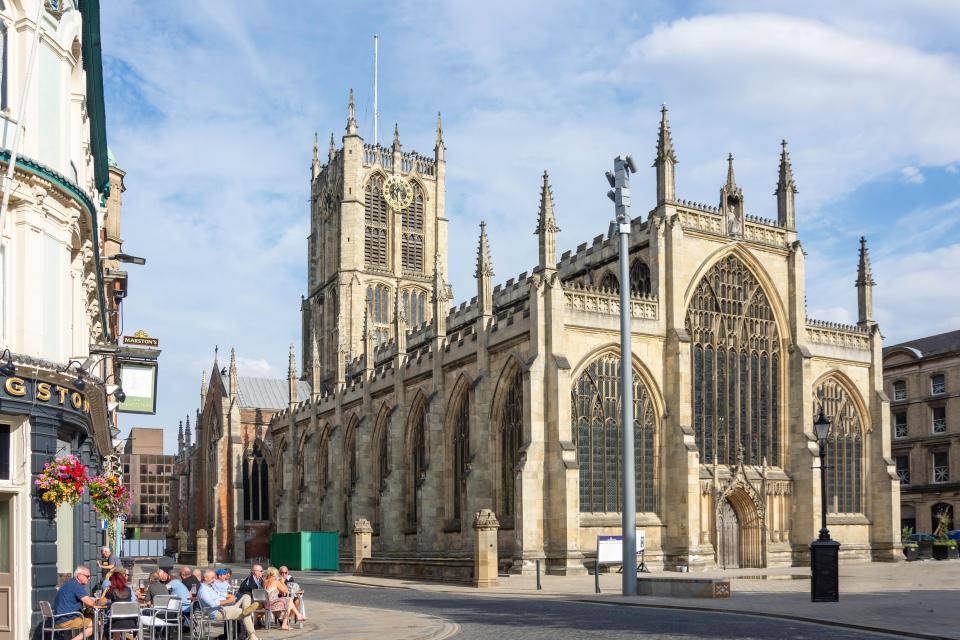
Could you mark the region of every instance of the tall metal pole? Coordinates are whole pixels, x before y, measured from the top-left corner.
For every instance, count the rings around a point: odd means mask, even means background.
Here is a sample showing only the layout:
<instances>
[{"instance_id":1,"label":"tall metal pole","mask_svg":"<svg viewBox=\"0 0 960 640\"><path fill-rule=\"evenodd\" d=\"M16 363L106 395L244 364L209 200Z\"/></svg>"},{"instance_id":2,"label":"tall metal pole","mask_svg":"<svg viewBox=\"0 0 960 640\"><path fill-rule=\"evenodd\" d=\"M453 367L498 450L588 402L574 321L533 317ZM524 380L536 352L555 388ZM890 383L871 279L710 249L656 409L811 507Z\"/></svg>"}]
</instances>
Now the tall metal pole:
<instances>
[{"instance_id":1,"label":"tall metal pole","mask_svg":"<svg viewBox=\"0 0 960 640\"><path fill-rule=\"evenodd\" d=\"M379 145L379 139L378 135L379 125L378 92L378 35L374 34L374 84L373 99L374 121L373 125L374 131L374 145Z\"/></svg>"},{"instance_id":2,"label":"tall metal pole","mask_svg":"<svg viewBox=\"0 0 960 640\"><path fill-rule=\"evenodd\" d=\"M620 306L620 348L621 352L620 379L621 414L622 492L622 594L626 596L637 595L636 548L636 500L635 489L633 391L629 267L630 201L629 174L636 171L632 158L627 155L625 159L618 156L614 161L614 174L607 173L607 178L613 188L607 195L615 202L616 220L619 236Z\"/></svg>"}]
</instances>

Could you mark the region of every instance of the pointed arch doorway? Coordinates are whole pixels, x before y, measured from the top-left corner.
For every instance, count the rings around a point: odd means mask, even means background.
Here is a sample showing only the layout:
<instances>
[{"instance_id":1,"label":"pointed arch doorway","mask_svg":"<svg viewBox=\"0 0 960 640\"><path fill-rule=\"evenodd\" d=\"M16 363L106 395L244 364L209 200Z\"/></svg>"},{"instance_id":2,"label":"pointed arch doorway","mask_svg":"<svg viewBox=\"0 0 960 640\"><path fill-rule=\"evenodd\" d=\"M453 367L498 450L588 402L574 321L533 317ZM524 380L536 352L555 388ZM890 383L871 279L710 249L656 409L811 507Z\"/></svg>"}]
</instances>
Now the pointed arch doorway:
<instances>
[{"instance_id":1,"label":"pointed arch doorway","mask_svg":"<svg viewBox=\"0 0 960 640\"><path fill-rule=\"evenodd\" d=\"M744 568L760 568L765 566L764 549L764 531L761 514L750 494L742 487L738 487L721 498L717 507L717 562L722 569Z\"/></svg>"}]
</instances>

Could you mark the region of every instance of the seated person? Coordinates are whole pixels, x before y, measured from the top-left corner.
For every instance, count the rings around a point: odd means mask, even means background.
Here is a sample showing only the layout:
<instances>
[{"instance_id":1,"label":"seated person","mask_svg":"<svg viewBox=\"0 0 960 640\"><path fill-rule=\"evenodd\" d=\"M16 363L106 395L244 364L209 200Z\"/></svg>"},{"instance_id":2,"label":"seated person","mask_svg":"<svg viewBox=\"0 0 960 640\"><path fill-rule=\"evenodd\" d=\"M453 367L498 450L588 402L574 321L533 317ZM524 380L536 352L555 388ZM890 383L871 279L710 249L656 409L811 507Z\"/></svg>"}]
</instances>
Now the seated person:
<instances>
[{"instance_id":1,"label":"seated person","mask_svg":"<svg viewBox=\"0 0 960 640\"><path fill-rule=\"evenodd\" d=\"M241 620L248 640L259 640L254 631L253 614L259 607L259 603L251 603L251 598L249 594L242 596L236 604L220 599L218 594L213 585L216 580L215 571L207 569L203 574L203 581L198 591L197 598L203 608L203 613L212 619L225 620Z\"/></svg>"},{"instance_id":2,"label":"seated person","mask_svg":"<svg viewBox=\"0 0 960 640\"><path fill-rule=\"evenodd\" d=\"M121 569L114 569L109 575L108 584L97 604L109 606L116 602L136 602L134 591L127 582L125 570ZM111 630L116 631L113 635L115 640L121 640L124 632L136 630L139 621L135 619L116 620L111 626Z\"/></svg>"},{"instance_id":3,"label":"seated person","mask_svg":"<svg viewBox=\"0 0 960 640\"><path fill-rule=\"evenodd\" d=\"M148 581L148 585L146 599L152 603L155 596L160 595L168 595L169 591L166 584L169 580L169 575L164 571L158 569L150 574Z\"/></svg>"},{"instance_id":4,"label":"seated person","mask_svg":"<svg viewBox=\"0 0 960 640\"><path fill-rule=\"evenodd\" d=\"M186 586L187 590L194 595L199 588L200 582L189 567L184 566L180 568L179 573L181 582Z\"/></svg>"},{"instance_id":5,"label":"seated person","mask_svg":"<svg viewBox=\"0 0 960 640\"><path fill-rule=\"evenodd\" d=\"M259 564L254 564L251 568L251 572L249 576L241 582L238 592L238 598L250 593L254 590L263 588L263 567Z\"/></svg>"},{"instance_id":6,"label":"seated person","mask_svg":"<svg viewBox=\"0 0 960 640\"><path fill-rule=\"evenodd\" d=\"M189 616L192 600L189 589L181 578L173 578L167 585L171 596L180 598L182 606L182 612L185 616ZM192 576L189 569L183 567L181 574L185 568L187 573Z\"/></svg>"},{"instance_id":7,"label":"seated person","mask_svg":"<svg viewBox=\"0 0 960 640\"><path fill-rule=\"evenodd\" d=\"M75 629L80 632L70 640L78 640L89 637L93 634L93 625L92 620L83 616L82 607L94 607L96 603L95 599L87 594L87 586L91 578L91 574L88 567L81 565L76 568L73 577L62 585L57 593L53 606L57 629Z\"/></svg>"},{"instance_id":8,"label":"seated person","mask_svg":"<svg viewBox=\"0 0 960 640\"><path fill-rule=\"evenodd\" d=\"M271 612L281 614L281 629L290 629L288 620L292 614L298 622L305 619L295 607L294 600L284 582L280 579L278 570L273 566L267 569L264 587L268 595L267 609Z\"/></svg>"},{"instance_id":9,"label":"seated person","mask_svg":"<svg viewBox=\"0 0 960 640\"><path fill-rule=\"evenodd\" d=\"M222 601L223 600L228 600L232 603L237 598L229 593L230 583L230 577L232 573L228 568L220 568L215 571L216 577L213 587L218 593Z\"/></svg>"}]
</instances>

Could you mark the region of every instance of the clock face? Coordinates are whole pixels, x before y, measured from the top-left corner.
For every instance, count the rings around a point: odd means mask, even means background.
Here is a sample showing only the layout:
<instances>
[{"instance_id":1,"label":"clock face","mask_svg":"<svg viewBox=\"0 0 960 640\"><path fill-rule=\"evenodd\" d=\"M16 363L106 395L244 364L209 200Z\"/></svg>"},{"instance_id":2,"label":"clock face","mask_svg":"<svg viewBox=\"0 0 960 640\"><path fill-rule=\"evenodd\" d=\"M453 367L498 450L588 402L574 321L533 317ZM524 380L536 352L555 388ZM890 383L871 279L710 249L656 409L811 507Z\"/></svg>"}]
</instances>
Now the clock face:
<instances>
[{"instance_id":1,"label":"clock face","mask_svg":"<svg viewBox=\"0 0 960 640\"><path fill-rule=\"evenodd\" d=\"M413 199L413 190L411 186L404 178L395 175L387 178L383 186L383 195L388 205L395 210L400 210L410 205Z\"/></svg>"}]
</instances>

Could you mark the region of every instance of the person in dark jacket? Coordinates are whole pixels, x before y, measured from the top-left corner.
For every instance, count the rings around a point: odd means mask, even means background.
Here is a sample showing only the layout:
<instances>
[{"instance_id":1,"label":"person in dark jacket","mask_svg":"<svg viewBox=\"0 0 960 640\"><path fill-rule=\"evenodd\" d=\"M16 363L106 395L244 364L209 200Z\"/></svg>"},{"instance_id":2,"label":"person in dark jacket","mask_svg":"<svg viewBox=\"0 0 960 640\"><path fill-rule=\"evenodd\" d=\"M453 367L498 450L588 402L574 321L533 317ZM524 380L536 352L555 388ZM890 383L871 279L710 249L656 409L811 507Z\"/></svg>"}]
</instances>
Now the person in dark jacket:
<instances>
[{"instance_id":1,"label":"person in dark jacket","mask_svg":"<svg viewBox=\"0 0 960 640\"><path fill-rule=\"evenodd\" d=\"M251 566L251 574L239 585L237 596L239 598L247 594L252 594L253 589L262 589L264 580L263 571L263 567L257 563Z\"/></svg>"}]
</instances>

